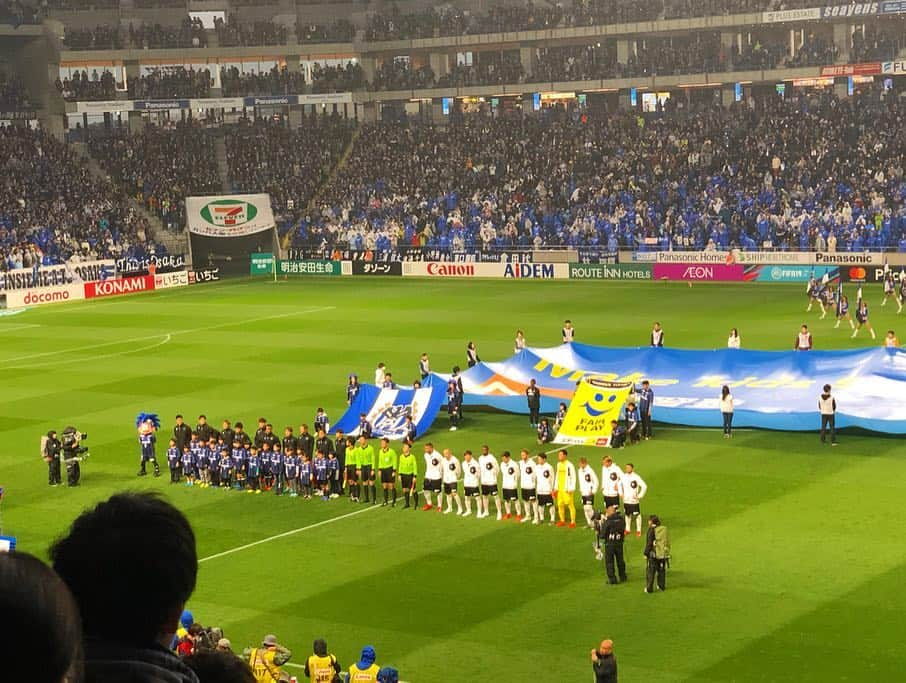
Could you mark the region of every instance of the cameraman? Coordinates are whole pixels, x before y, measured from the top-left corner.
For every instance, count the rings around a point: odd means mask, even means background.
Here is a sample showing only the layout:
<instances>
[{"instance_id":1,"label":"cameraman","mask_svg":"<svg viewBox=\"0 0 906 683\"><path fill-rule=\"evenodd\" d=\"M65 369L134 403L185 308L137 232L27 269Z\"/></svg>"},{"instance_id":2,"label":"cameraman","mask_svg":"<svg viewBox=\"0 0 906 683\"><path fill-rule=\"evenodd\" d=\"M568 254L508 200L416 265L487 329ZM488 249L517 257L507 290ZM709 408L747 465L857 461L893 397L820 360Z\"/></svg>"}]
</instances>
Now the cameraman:
<instances>
[{"instance_id":1,"label":"cameraman","mask_svg":"<svg viewBox=\"0 0 906 683\"><path fill-rule=\"evenodd\" d=\"M48 482L51 487L56 487L62 483L61 474L61 457L62 443L57 437L57 432L54 430L49 430L47 435L43 450L43 458L48 465Z\"/></svg>"},{"instance_id":2,"label":"cameraman","mask_svg":"<svg viewBox=\"0 0 906 683\"><path fill-rule=\"evenodd\" d=\"M617 506L611 506L606 509L604 522L599 521L597 525L599 538L603 540L605 545L604 561L609 584L614 585L627 580L623 543L625 534L626 523Z\"/></svg>"},{"instance_id":3,"label":"cameraman","mask_svg":"<svg viewBox=\"0 0 906 683\"><path fill-rule=\"evenodd\" d=\"M65 463L67 472L67 485L71 487L78 486L80 481L80 470L81 454L87 451L87 448L81 447L80 443L82 439L88 439L87 435L79 433L73 426L69 426L63 431L62 438L62 446L63 462Z\"/></svg>"}]
</instances>

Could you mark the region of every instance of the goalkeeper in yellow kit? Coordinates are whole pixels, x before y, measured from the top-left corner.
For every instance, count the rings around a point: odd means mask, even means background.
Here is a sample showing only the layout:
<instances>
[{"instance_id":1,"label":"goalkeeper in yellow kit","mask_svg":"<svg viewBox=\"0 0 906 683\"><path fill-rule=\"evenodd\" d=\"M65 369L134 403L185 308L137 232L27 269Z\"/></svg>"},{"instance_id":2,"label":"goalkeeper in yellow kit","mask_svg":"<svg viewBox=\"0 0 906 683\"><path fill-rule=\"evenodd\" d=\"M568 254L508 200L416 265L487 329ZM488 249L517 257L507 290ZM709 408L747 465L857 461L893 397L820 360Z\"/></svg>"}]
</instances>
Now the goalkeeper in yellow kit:
<instances>
[{"instance_id":1,"label":"goalkeeper in yellow kit","mask_svg":"<svg viewBox=\"0 0 906 683\"><path fill-rule=\"evenodd\" d=\"M574 497L577 479L575 467L567 458L567 452L564 448L558 451L558 462L556 468L556 487L555 496L558 512L558 527L566 526L565 514L567 508L570 514L569 528L576 528L576 511Z\"/></svg>"}]
</instances>

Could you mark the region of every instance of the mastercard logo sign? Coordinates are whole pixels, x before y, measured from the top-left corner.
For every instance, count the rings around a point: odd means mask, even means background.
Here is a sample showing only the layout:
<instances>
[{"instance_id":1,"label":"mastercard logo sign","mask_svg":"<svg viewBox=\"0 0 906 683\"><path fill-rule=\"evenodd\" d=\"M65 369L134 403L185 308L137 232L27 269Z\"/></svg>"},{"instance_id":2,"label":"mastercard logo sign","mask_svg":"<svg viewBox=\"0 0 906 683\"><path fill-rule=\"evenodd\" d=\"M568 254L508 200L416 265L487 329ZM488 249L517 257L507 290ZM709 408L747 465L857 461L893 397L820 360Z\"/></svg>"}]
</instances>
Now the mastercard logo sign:
<instances>
[{"instance_id":1,"label":"mastercard logo sign","mask_svg":"<svg viewBox=\"0 0 906 683\"><path fill-rule=\"evenodd\" d=\"M867 274L865 268L859 267L853 267L849 269L849 276L851 280L862 280L866 279Z\"/></svg>"}]
</instances>

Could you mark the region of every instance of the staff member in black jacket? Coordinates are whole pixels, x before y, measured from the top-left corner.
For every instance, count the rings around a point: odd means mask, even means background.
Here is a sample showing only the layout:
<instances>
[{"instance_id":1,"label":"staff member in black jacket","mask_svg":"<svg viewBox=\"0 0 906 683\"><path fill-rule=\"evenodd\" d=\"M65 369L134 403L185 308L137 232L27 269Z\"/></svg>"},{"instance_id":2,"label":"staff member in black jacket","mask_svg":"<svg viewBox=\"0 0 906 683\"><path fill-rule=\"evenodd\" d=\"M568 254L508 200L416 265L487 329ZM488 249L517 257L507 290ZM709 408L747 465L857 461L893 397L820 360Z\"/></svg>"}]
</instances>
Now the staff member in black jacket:
<instances>
[{"instance_id":1,"label":"staff member in black jacket","mask_svg":"<svg viewBox=\"0 0 906 683\"><path fill-rule=\"evenodd\" d=\"M199 415L197 424L194 431L201 442L208 443L212 437L216 434L214 429L207 422L205 414Z\"/></svg>"},{"instance_id":2,"label":"staff member in black jacket","mask_svg":"<svg viewBox=\"0 0 906 683\"><path fill-rule=\"evenodd\" d=\"M602 641L598 649L592 650L591 657L595 678L595 683L617 683L617 665L615 657L613 653L613 640L606 639Z\"/></svg>"},{"instance_id":3,"label":"staff member in black jacket","mask_svg":"<svg viewBox=\"0 0 906 683\"><path fill-rule=\"evenodd\" d=\"M537 387L535 379L531 379L529 385L525 390L530 416L530 423L532 427L537 427L540 422L540 389Z\"/></svg>"},{"instance_id":4,"label":"staff member in black jacket","mask_svg":"<svg viewBox=\"0 0 906 683\"><path fill-rule=\"evenodd\" d=\"M50 486L54 487L62 484L61 473L61 462L60 457L62 446L55 430L50 430L47 434L47 438L44 447L43 456L48 465L48 482Z\"/></svg>"},{"instance_id":5,"label":"staff member in black jacket","mask_svg":"<svg viewBox=\"0 0 906 683\"><path fill-rule=\"evenodd\" d=\"M606 517L599 533L605 544L605 567L609 584L614 585L627 580L626 567L624 557L624 541L626 525L624 517L620 514L618 506L611 506L606 509Z\"/></svg>"},{"instance_id":6,"label":"staff member in black jacket","mask_svg":"<svg viewBox=\"0 0 906 683\"><path fill-rule=\"evenodd\" d=\"M192 432L189 426L184 423L183 417L180 413L175 416L176 423L173 429L172 436L176 446L181 454L184 448L190 444Z\"/></svg>"}]
</instances>

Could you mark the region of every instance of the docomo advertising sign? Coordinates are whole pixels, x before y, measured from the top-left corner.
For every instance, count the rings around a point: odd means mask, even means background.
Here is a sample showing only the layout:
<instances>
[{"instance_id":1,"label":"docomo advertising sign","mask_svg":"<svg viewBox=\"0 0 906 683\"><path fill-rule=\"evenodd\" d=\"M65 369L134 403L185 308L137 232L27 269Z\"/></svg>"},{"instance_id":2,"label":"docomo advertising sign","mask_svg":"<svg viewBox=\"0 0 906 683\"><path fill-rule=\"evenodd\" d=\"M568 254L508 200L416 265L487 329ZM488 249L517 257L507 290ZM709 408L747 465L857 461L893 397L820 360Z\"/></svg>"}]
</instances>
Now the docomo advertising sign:
<instances>
[{"instance_id":1,"label":"docomo advertising sign","mask_svg":"<svg viewBox=\"0 0 906 683\"><path fill-rule=\"evenodd\" d=\"M7 308L17 308L85 299L84 283L78 283L51 287L9 291L6 295Z\"/></svg>"},{"instance_id":2,"label":"docomo advertising sign","mask_svg":"<svg viewBox=\"0 0 906 683\"><path fill-rule=\"evenodd\" d=\"M493 278L516 279L569 279L569 263L491 263L413 262L403 262L403 275L413 277L456 278Z\"/></svg>"},{"instance_id":3,"label":"docomo advertising sign","mask_svg":"<svg viewBox=\"0 0 906 683\"><path fill-rule=\"evenodd\" d=\"M145 275L147 276L141 276L86 283L84 285L84 295L86 299L127 294L144 291L153 291L155 288L155 276Z\"/></svg>"},{"instance_id":4,"label":"docomo advertising sign","mask_svg":"<svg viewBox=\"0 0 906 683\"><path fill-rule=\"evenodd\" d=\"M740 264L698 264L676 263L656 263L653 267L653 273L654 279L660 279L686 281L744 281L744 267Z\"/></svg>"}]
</instances>

